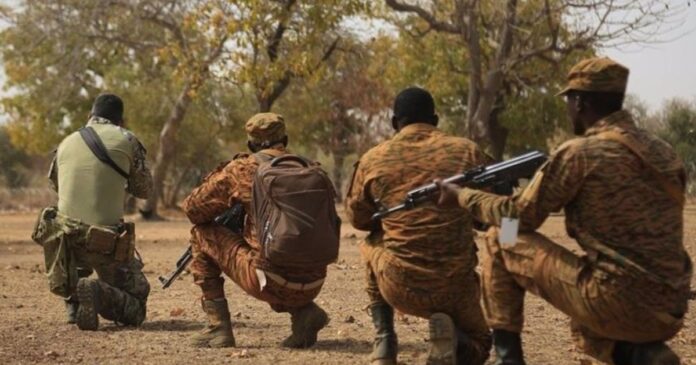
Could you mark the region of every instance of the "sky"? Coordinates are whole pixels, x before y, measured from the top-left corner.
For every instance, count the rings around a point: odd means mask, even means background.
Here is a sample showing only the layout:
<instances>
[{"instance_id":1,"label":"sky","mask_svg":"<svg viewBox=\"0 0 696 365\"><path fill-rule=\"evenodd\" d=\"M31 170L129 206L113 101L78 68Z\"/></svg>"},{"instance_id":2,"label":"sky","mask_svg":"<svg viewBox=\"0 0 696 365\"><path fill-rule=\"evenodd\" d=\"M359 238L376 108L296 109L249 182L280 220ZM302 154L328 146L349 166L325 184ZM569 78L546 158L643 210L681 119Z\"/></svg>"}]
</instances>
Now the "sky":
<instances>
[{"instance_id":1,"label":"sky","mask_svg":"<svg viewBox=\"0 0 696 365\"><path fill-rule=\"evenodd\" d=\"M636 95L654 110L661 107L665 100L675 97L681 97L691 100L696 100L696 4L692 3L690 7L686 8L685 23L674 33L682 35L678 39L640 49L609 49L601 52L605 55L628 67L630 71L628 87L628 92Z\"/></svg>"}]
</instances>

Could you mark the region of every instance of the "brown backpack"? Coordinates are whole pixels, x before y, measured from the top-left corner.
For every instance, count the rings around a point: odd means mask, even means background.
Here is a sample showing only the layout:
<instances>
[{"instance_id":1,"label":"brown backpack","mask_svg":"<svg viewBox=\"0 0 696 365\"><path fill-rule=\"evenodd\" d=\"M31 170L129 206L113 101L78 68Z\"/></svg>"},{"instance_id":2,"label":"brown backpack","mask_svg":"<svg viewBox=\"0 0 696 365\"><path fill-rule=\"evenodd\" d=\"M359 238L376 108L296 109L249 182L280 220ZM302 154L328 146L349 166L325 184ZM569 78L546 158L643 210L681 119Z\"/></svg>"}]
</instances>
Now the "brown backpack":
<instances>
[{"instance_id":1,"label":"brown backpack","mask_svg":"<svg viewBox=\"0 0 696 365\"><path fill-rule=\"evenodd\" d=\"M252 186L251 209L250 215L256 224L257 237L263 249L261 255L275 266L304 269L323 266L335 261L338 255L341 223L335 208L335 191L332 183L325 172L318 166L297 155L286 154L275 158L257 153L255 156L259 164Z\"/></svg>"}]
</instances>

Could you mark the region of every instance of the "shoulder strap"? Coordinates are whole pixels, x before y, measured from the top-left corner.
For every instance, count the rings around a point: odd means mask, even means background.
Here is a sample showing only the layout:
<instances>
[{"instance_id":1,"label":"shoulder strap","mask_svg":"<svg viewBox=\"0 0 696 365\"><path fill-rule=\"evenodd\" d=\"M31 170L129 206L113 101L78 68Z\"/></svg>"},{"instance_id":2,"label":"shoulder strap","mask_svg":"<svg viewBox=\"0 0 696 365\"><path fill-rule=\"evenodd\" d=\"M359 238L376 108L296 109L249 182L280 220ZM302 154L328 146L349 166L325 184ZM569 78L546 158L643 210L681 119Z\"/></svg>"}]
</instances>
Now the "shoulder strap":
<instances>
[{"instance_id":1,"label":"shoulder strap","mask_svg":"<svg viewBox=\"0 0 696 365\"><path fill-rule=\"evenodd\" d=\"M638 157L645 165L664 191L681 206L684 206L685 201L684 192L682 188L667 180L659 170L646 159L639 146L625 135L615 131L607 131L596 135L599 139L615 141L623 145Z\"/></svg>"},{"instance_id":2,"label":"shoulder strap","mask_svg":"<svg viewBox=\"0 0 696 365\"><path fill-rule=\"evenodd\" d=\"M275 157L271 155L261 152L257 152L252 155L260 166L262 163L269 162Z\"/></svg>"},{"instance_id":3,"label":"shoulder strap","mask_svg":"<svg viewBox=\"0 0 696 365\"><path fill-rule=\"evenodd\" d=\"M120 175L126 179L129 179L129 174L116 164L109 155L102 141L97 134L91 127L87 126L79 129L79 133L91 151L99 160L112 168Z\"/></svg>"}]
</instances>

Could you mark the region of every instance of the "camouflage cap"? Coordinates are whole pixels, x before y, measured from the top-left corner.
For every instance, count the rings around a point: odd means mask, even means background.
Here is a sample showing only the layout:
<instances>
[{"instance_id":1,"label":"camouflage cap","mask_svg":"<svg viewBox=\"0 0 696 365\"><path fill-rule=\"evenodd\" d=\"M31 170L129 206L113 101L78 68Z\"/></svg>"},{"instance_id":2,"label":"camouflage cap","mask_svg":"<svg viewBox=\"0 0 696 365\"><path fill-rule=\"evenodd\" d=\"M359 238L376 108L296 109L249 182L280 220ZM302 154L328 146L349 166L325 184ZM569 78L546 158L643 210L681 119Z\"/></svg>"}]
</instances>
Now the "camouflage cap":
<instances>
[{"instance_id":1,"label":"camouflage cap","mask_svg":"<svg viewBox=\"0 0 696 365\"><path fill-rule=\"evenodd\" d=\"M286 136L284 119L281 115L273 113L259 113L250 118L245 125L245 129L248 136L248 140L253 143L260 144L266 144L279 142Z\"/></svg>"},{"instance_id":2,"label":"camouflage cap","mask_svg":"<svg viewBox=\"0 0 696 365\"><path fill-rule=\"evenodd\" d=\"M584 59L573 66L568 74L568 86L556 95L564 95L572 90L596 92L608 92L625 93L629 72L628 68L607 57Z\"/></svg>"}]
</instances>

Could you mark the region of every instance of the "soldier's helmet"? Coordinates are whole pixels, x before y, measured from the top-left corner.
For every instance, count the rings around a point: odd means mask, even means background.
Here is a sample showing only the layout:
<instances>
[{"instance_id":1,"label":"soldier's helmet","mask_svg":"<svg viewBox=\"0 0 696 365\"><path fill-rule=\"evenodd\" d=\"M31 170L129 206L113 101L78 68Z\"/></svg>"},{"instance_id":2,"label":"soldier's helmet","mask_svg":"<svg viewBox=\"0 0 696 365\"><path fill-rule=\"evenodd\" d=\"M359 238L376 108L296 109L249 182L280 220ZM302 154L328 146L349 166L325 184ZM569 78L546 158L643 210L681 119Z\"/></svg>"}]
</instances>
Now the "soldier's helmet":
<instances>
[{"instance_id":1,"label":"soldier's helmet","mask_svg":"<svg viewBox=\"0 0 696 365\"><path fill-rule=\"evenodd\" d=\"M629 74L629 69L613 60L606 57L598 57L583 60L573 66L567 76L568 84L558 95L564 95L572 90L594 92L604 92L625 93Z\"/></svg>"}]
</instances>

